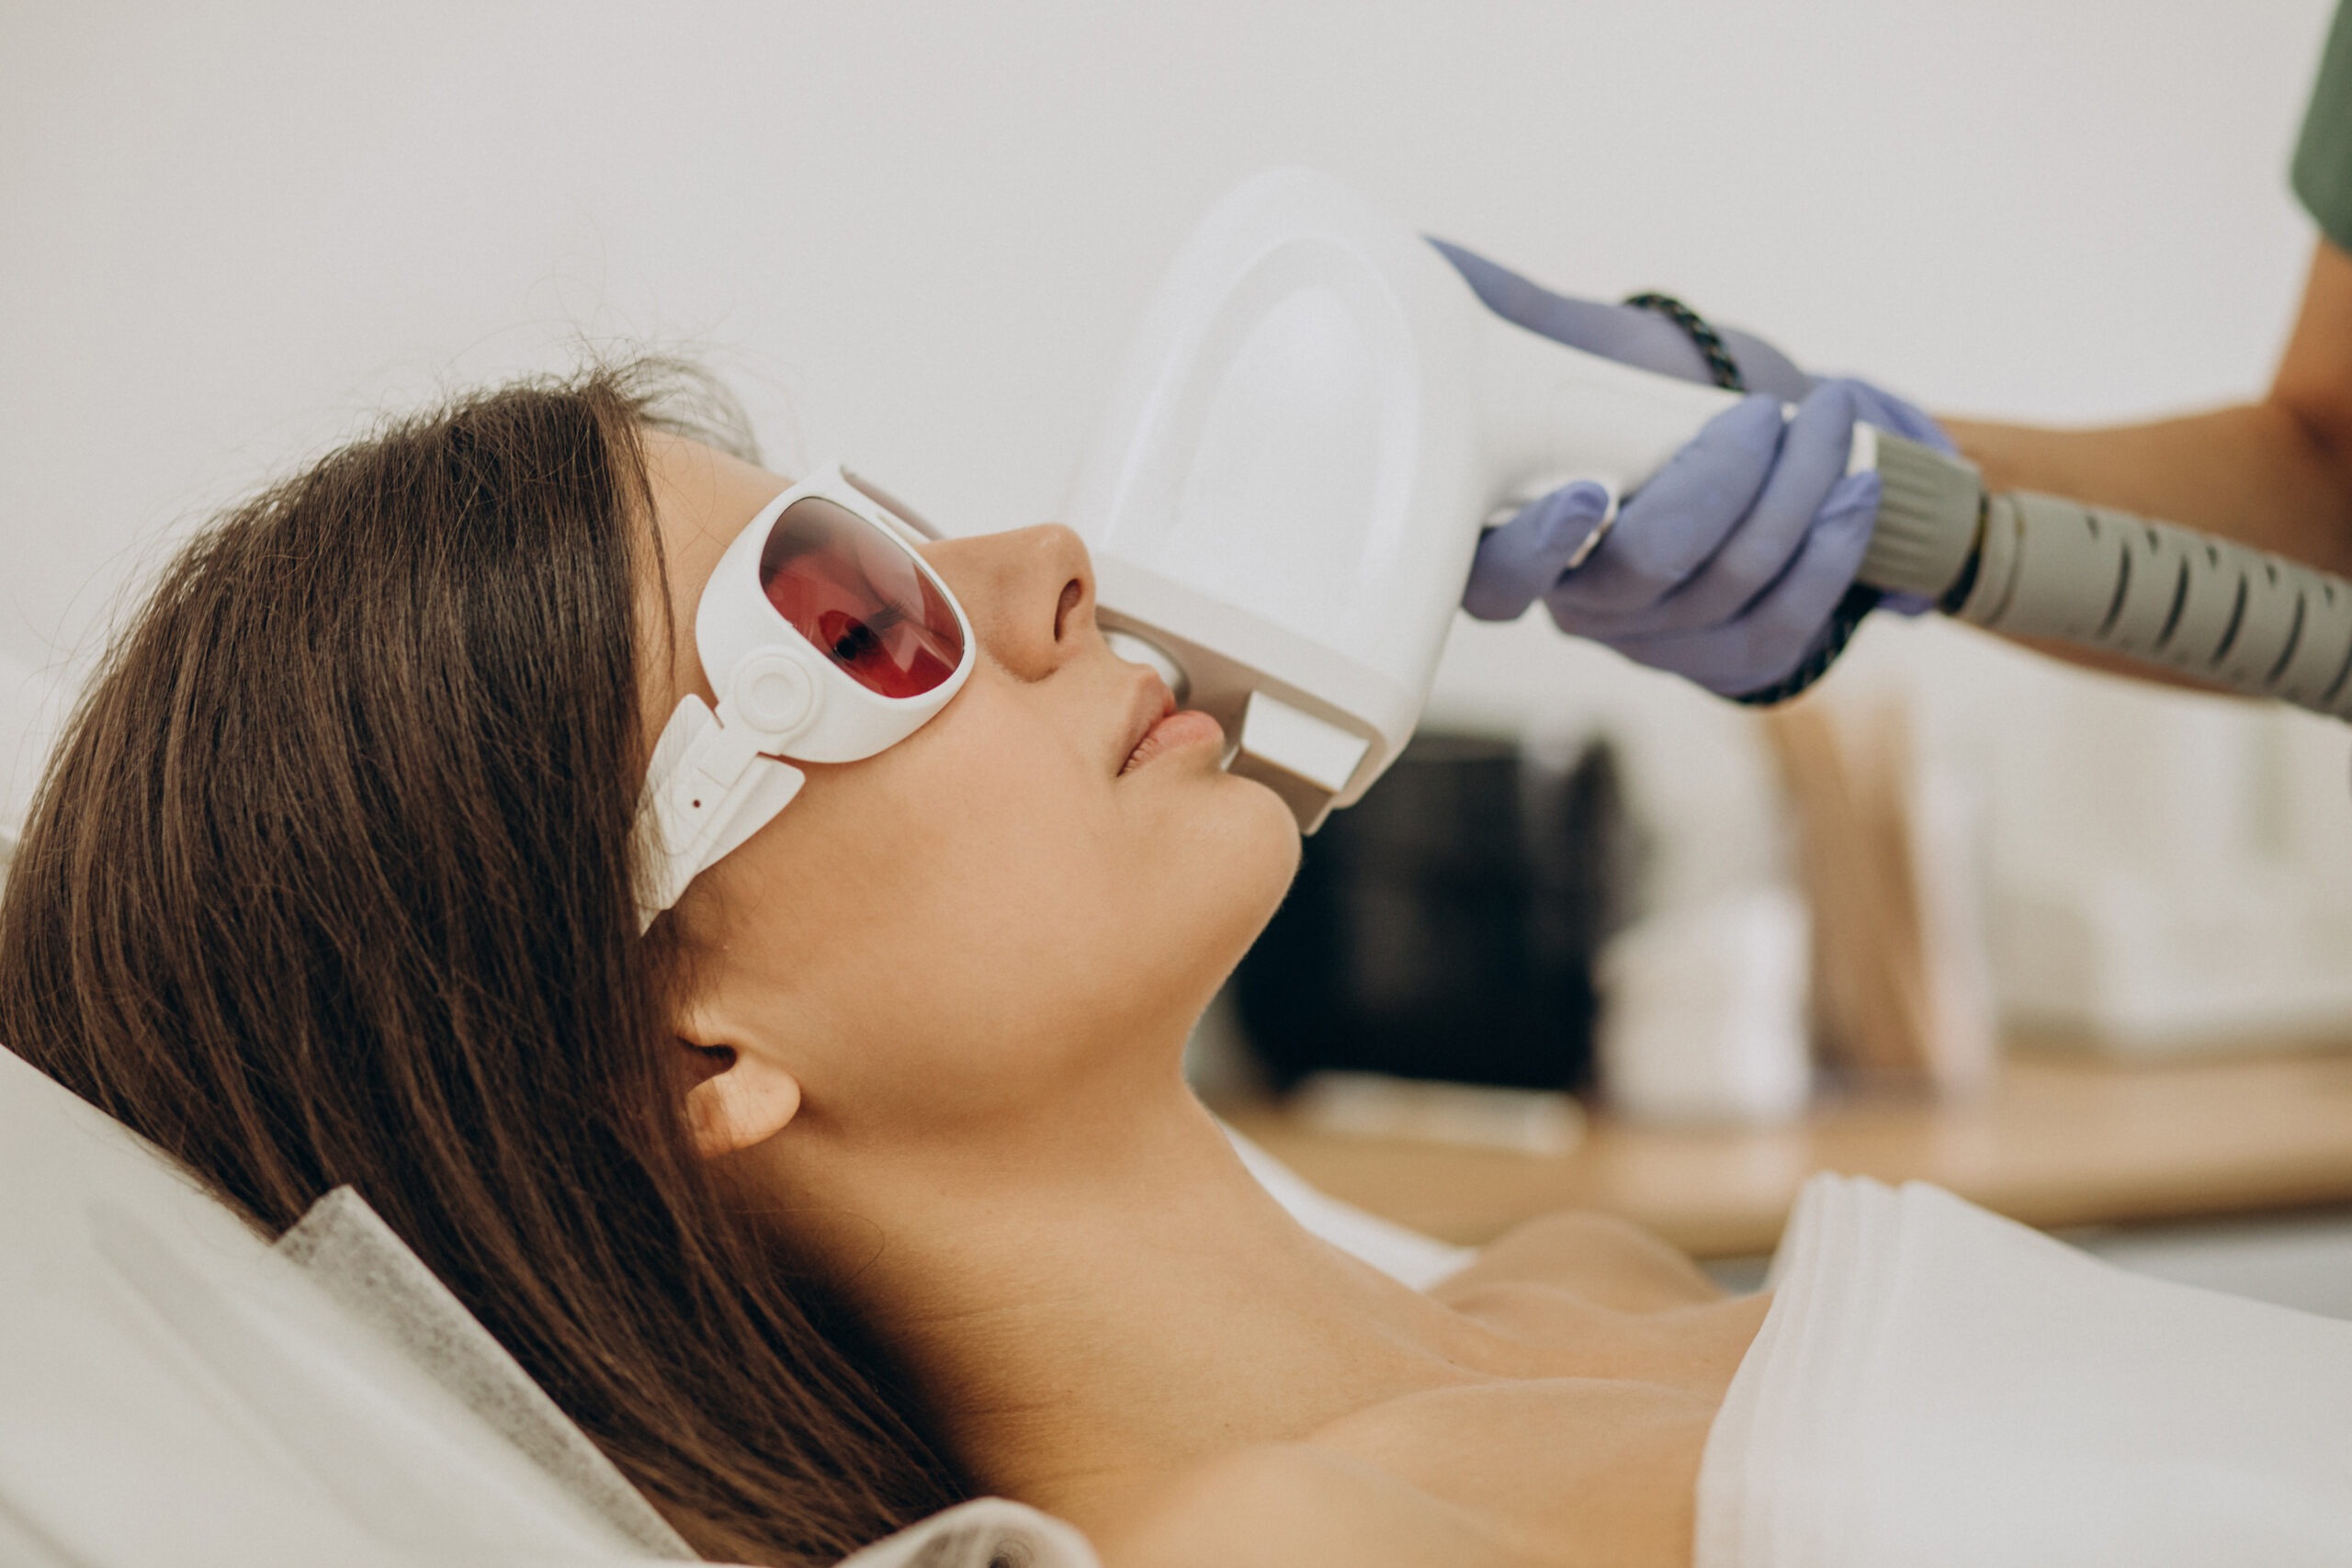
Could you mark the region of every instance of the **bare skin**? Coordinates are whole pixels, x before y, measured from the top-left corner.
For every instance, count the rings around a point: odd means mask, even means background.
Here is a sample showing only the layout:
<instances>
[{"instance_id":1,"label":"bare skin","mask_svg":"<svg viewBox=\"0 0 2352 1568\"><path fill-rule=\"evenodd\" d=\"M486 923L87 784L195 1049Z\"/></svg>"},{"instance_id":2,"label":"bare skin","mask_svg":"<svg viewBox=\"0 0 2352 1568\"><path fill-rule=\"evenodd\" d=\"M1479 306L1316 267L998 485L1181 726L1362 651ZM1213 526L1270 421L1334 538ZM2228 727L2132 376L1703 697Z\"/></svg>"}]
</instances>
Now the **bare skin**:
<instances>
[{"instance_id":1,"label":"bare skin","mask_svg":"<svg viewBox=\"0 0 2352 1568\"><path fill-rule=\"evenodd\" d=\"M1690 1562L1695 1480L1707 1430L1767 1303L1724 1297L1668 1248L1605 1220L1558 1217L1512 1235L1434 1293L1411 1292L1306 1234L1250 1178L1180 1072L1187 1030L1285 890L1298 850L1291 815L1269 791L1218 769L1220 744L1194 720L1152 728L1169 704L1155 677L1112 656L1095 625L1091 565L1068 531L1045 527L934 546L927 552L971 615L986 656L961 694L916 735L867 761L818 769L788 809L693 885L673 913L693 978L677 1040L699 1071L688 1114L705 1155L852 1299L910 1371L952 1452L982 1489L1038 1505L1089 1531L1113 1567L1344 1562L1368 1568ZM690 638L694 604L725 544L786 480L691 443L654 437L651 448L675 638L667 666L645 671L648 716L657 724L685 692L711 694Z\"/></svg>"},{"instance_id":2,"label":"bare skin","mask_svg":"<svg viewBox=\"0 0 2352 1568\"><path fill-rule=\"evenodd\" d=\"M1951 419L1939 422L1995 490L2031 490L2117 507L2214 534L2352 577L2352 257L2323 238L2316 247L2298 319L2270 389L2258 402L2140 425L2086 430L2056 430ZM2093 668L2187 684L2141 666L2037 641L2036 649Z\"/></svg>"},{"instance_id":3,"label":"bare skin","mask_svg":"<svg viewBox=\"0 0 2352 1568\"><path fill-rule=\"evenodd\" d=\"M1288 812L1257 785L1224 774L1198 725L1152 731L1166 694L1109 653L1094 624L1091 568L1066 530L1036 529L934 547L930 555L972 615L987 657L964 693L916 737L865 762L816 770L794 807L695 885L674 913L695 976L677 1037L700 1071L688 1110L704 1152L852 1297L923 1389L935 1427L978 1483L1078 1522L1114 1568L1347 1562L1357 1568L1688 1563L1705 1434L1768 1303L1724 1297L1657 1242L1593 1217L1556 1216L1508 1237L1432 1293L1408 1291L1306 1235L1250 1179L1180 1076L1185 1032L1283 894L1297 854ZM2352 258L2323 243L2279 375L2262 402L2132 429L2062 432L1946 422L1996 487L2045 489L2196 525L2337 571L2352 571ZM655 722L686 692L712 694L690 638L694 602L725 543L785 480L689 443L654 438L658 525L669 564L672 659L643 672Z\"/></svg>"}]
</instances>

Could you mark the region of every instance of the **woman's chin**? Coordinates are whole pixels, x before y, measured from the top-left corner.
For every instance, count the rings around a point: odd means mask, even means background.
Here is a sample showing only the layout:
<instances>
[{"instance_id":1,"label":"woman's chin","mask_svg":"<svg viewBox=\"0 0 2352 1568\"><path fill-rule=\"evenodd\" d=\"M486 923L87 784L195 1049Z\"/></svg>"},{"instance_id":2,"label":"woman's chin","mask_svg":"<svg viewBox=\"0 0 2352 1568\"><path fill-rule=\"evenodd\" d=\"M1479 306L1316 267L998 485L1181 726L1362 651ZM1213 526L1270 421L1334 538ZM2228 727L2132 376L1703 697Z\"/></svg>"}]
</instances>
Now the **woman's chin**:
<instances>
[{"instance_id":1,"label":"woman's chin","mask_svg":"<svg viewBox=\"0 0 2352 1568\"><path fill-rule=\"evenodd\" d=\"M1278 902L1282 893L1286 893L1299 868L1303 853L1303 835L1292 808L1272 791L1260 784L1262 795L1272 797L1270 804L1261 803L1260 813L1281 871Z\"/></svg>"},{"instance_id":2,"label":"woman's chin","mask_svg":"<svg viewBox=\"0 0 2352 1568\"><path fill-rule=\"evenodd\" d=\"M1300 864L1303 839L1293 809L1268 786L1238 775L1224 774L1219 782L1225 796L1219 805L1229 816L1228 842L1222 853L1235 884L1235 903L1248 921L1247 933L1234 955L1235 961L1256 939L1286 894Z\"/></svg>"},{"instance_id":3,"label":"woman's chin","mask_svg":"<svg viewBox=\"0 0 2352 1568\"><path fill-rule=\"evenodd\" d=\"M1285 896L1300 862L1301 837L1294 813L1272 790L1251 780L1213 770L1183 781L1181 788L1159 795L1148 818L1134 826L1149 842L1135 844L1115 895L1125 919L1159 931L1162 953L1183 953L1183 968L1218 983L1257 938ZM1178 759L1164 758L1157 765L1165 767Z\"/></svg>"}]
</instances>

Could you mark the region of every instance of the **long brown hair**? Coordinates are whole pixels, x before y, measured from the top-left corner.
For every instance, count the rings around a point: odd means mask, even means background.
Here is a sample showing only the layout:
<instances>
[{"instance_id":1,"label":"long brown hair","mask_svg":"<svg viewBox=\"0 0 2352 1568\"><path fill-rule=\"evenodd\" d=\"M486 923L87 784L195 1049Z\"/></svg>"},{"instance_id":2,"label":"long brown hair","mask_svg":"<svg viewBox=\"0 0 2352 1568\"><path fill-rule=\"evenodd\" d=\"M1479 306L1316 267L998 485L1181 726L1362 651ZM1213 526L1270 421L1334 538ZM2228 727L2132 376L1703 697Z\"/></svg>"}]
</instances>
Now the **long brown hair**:
<instances>
[{"instance_id":1,"label":"long brown hair","mask_svg":"<svg viewBox=\"0 0 2352 1568\"><path fill-rule=\"evenodd\" d=\"M632 810L643 768L638 650L666 632L636 624L661 570L641 433L678 423L679 393L708 386L672 367L639 367L506 387L384 428L219 519L174 561L101 668L52 760L0 899L0 1041L179 1159L273 1235L335 1185L352 1184L702 1551L779 1563L826 1562L965 1495L903 1392L833 1299L734 1213L689 1151L665 1015L673 966L660 935L640 939L633 903ZM729 446L725 422L700 417L688 432Z\"/></svg>"}]
</instances>

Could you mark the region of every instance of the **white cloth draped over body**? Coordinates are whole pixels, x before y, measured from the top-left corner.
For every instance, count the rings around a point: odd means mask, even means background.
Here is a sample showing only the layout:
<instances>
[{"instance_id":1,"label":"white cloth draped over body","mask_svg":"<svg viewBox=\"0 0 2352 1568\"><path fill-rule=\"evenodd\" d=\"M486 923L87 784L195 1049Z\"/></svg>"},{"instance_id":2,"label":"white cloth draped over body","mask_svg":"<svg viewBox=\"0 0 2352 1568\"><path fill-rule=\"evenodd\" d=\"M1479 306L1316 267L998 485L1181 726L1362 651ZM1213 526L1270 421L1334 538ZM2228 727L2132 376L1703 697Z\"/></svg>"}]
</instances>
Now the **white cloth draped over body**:
<instances>
[{"instance_id":1,"label":"white cloth draped over body","mask_svg":"<svg viewBox=\"0 0 2352 1568\"><path fill-rule=\"evenodd\" d=\"M119 1125L0 1049L0 1562L29 1568L240 1568L325 1562L356 1568L606 1567L690 1557L684 1543L355 1193L333 1192L274 1247ZM1776 1267L1777 1297L1710 1437L1700 1483L1698 1568L1904 1568L2352 1562L2352 1325L2124 1274L1936 1190L1824 1178L1807 1190ZM844 1568L1100 1568L1076 1530L1019 1504L983 1498L860 1551ZM1428 1284L1468 1256L1337 1203L1245 1144L1242 1156L1307 1227L1410 1283Z\"/></svg>"},{"instance_id":2,"label":"white cloth draped over body","mask_svg":"<svg viewBox=\"0 0 2352 1568\"><path fill-rule=\"evenodd\" d=\"M2128 1273L1932 1187L1823 1176L1807 1185L1773 1265L1774 1303L1709 1435L1700 1485L1696 1568L1996 1568L2064 1563L2070 1568L2285 1568L2352 1563L2352 1324Z\"/></svg>"}]
</instances>

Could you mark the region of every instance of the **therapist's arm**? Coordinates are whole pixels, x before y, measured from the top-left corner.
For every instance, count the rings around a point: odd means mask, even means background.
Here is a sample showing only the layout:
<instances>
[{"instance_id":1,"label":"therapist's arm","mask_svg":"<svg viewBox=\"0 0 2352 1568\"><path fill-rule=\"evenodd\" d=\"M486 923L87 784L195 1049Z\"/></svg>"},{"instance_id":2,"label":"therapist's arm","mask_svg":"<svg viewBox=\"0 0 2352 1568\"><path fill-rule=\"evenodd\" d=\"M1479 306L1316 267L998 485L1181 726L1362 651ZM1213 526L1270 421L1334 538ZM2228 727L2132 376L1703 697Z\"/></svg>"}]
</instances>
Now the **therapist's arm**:
<instances>
[{"instance_id":1,"label":"therapist's arm","mask_svg":"<svg viewBox=\"0 0 2352 1568\"><path fill-rule=\"evenodd\" d=\"M2259 402L2144 424L2100 429L2058 430L1945 418L1939 422L1992 489L2038 491L2118 508L2221 536L2352 578L2352 256L2323 238L2316 248L2296 325L2268 394ZM2145 665L2039 639L2025 639L2039 651L2091 668L2170 684L2198 685Z\"/></svg>"},{"instance_id":2,"label":"therapist's arm","mask_svg":"<svg viewBox=\"0 0 2352 1568\"><path fill-rule=\"evenodd\" d=\"M2039 491L2114 507L2225 536L2343 575L2352 576L2352 256L2324 239L2317 247L2296 327L2268 394L2259 402L2141 425L2086 430L2053 430L1944 418L1939 422L1966 456L1980 466L1989 489Z\"/></svg>"}]
</instances>

